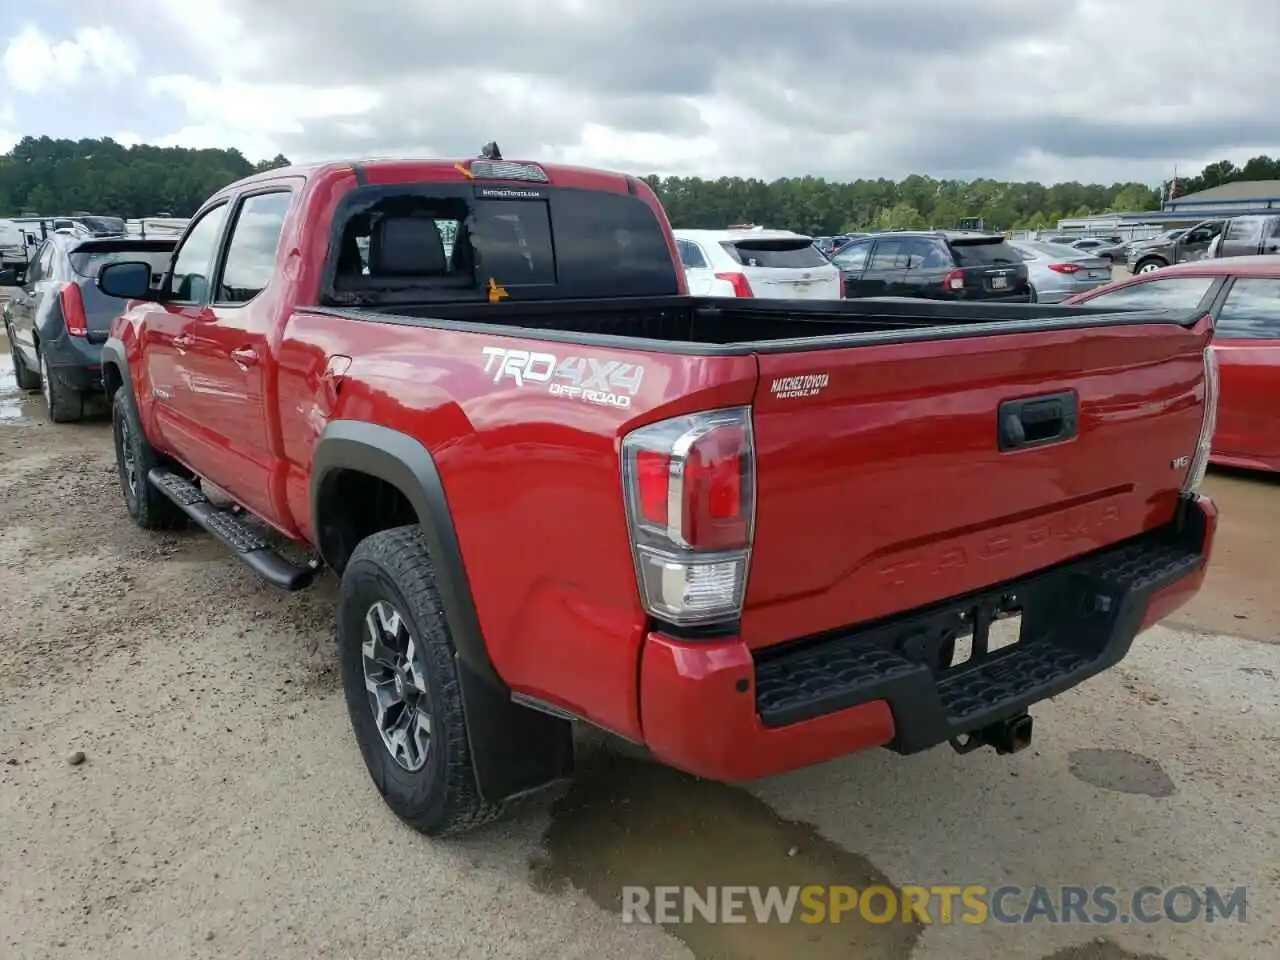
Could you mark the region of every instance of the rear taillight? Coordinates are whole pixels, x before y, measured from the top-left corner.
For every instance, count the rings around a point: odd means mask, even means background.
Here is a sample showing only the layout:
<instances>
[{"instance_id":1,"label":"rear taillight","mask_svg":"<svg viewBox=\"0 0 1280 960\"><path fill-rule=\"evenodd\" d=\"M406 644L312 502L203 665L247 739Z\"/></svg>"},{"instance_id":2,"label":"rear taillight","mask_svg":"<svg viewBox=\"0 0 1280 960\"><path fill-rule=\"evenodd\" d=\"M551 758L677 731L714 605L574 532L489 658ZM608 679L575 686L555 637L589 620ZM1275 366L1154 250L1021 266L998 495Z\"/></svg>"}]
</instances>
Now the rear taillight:
<instances>
[{"instance_id":1,"label":"rear taillight","mask_svg":"<svg viewBox=\"0 0 1280 960\"><path fill-rule=\"evenodd\" d=\"M1080 271L1081 267L1077 264L1071 263L1051 263L1047 265L1049 269L1062 274L1073 274Z\"/></svg>"},{"instance_id":2,"label":"rear taillight","mask_svg":"<svg viewBox=\"0 0 1280 960\"><path fill-rule=\"evenodd\" d=\"M1219 379L1216 355L1212 347L1206 347L1203 352L1205 380L1205 404L1196 450L1181 488L1182 495L1188 497L1195 495L1204 479L1207 471L1213 436L1216 429L1216 413L1219 395Z\"/></svg>"},{"instance_id":3,"label":"rear taillight","mask_svg":"<svg viewBox=\"0 0 1280 960\"><path fill-rule=\"evenodd\" d=\"M950 272L944 276L942 283L944 290L951 291L962 291L964 288L964 274L963 270L957 269Z\"/></svg>"},{"instance_id":4,"label":"rear taillight","mask_svg":"<svg viewBox=\"0 0 1280 960\"><path fill-rule=\"evenodd\" d=\"M624 438L621 450L625 501L641 599L646 611L657 619L679 625L701 625L734 620L740 615L748 571L755 513L755 463L750 408L740 407L676 417L637 429Z\"/></svg>"},{"instance_id":5,"label":"rear taillight","mask_svg":"<svg viewBox=\"0 0 1280 960\"><path fill-rule=\"evenodd\" d=\"M843 270L837 269L838 291L838 297L843 299L845 296L845 276Z\"/></svg>"},{"instance_id":6,"label":"rear taillight","mask_svg":"<svg viewBox=\"0 0 1280 960\"><path fill-rule=\"evenodd\" d=\"M87 316L82 295L79 287L73 283L63 286L59 293L60 304L64 322L67 332L71 336L84 337L88 335L87 322Z\"/></svg>"},{"instance_id":7,"label":"rear taillight","mask_svg":"<svg viewBox=\"0 0 1280 960\"><path fill-rule=\"evenodd\" d=\"M738 272L723 272L714 274L717 279L730 282L733 288L735 297L740 298L752 298L754 294L746 276L742 273Z\"/></svg>"}]
</instances>

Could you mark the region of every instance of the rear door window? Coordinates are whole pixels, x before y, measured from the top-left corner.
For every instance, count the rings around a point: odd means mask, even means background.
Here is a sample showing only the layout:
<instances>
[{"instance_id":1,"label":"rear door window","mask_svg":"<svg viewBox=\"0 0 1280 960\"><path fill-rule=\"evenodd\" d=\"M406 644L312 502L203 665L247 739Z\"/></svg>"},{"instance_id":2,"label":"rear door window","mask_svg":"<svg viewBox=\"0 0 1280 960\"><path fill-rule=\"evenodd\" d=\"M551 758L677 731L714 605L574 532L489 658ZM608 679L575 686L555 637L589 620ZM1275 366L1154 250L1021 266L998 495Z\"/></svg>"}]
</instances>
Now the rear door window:
<instances>
[{"instance_id":1,"label":"rear door window","mask_svg":"<svg viewBox=\"0 0 1280 960\"><path fill-rule=\"evenodd\" d=\"M908 259L908 239L897 238L880 240L876 243L869 267L870 271L889 271L906 269Z\"/></svg>"},{"instance_id":2,"label":"rear door window","mask_svg":"<svg viewBox=\"0 0 1280 960\"><path fill-rule=\"evenodd\" d=\"M953 265L944 247L936 240L921 237L909 239L906 245L906 251L910 259L909 266L915 269L937 269L948 268Z\"/></svg>"},{"instance_id":3,"label":"rear door window","mask_svg":"<svg viewBox=\"0 0 1280 960\"><path fill-rule=\"evenodd\" d=\"M723 241L721 245L737 263L750 267L800 269L824 266L829 262L808 238L772 238L729 241Z\"/></svg>"},{"instance_id":4,"label":"rear door window","mask_svg":"<svg viewBox=\"0 0 1280 960\"><path fill-rule=\"evenodd\" d=\"M951 240L950 245L959 267L979 267L1020 264L1023 259L1014 248L1002 238L976 240Z\"/></svg>"},{"instance_id":5,"label":"rear door window","mask_svg":"<svg viewBox=\"0 0 1280 960\"><path fill-rule=\"evenodd\" d=\"M708 268L708 264L699 247L691 241L678 239L677 244L683 266L692 269L703 269Z\"/></svg>"},{"instance_id":6,"label":"rear door window","mask_svg":"<svg viewBox=\"0 0 1280 960\"><path fill-rule=\"evenodd\" d=\"M1280 280L1259 278L1238 278L1232 285L1220 310L1215 325L1214 339L1280 339Z\"/></svg>"},{"instance_id":7,"label":"rear door window","mask_svg":"<svg viewBox=\"0 0 1280 960\"><path fill-rule=\"evenodd\" d=\"M1224 241L1249 241L1254 239L1257 235L1262 222L1262 218L1252 217L1240 217L1229 221L1225 232Z\"/></svg>"}]
</instances>

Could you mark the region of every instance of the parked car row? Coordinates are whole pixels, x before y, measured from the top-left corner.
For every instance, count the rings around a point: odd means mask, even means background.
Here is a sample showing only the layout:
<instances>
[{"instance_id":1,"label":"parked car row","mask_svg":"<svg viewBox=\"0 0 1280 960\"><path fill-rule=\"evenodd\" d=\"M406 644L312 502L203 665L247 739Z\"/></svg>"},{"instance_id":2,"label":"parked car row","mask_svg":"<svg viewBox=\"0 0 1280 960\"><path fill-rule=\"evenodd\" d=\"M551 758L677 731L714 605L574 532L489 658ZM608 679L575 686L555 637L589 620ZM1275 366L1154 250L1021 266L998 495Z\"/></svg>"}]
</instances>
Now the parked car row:
<instances>
[{"instance_id":1,"label":"parked car row","mask_svg":"<svg viewBox=\"0 0 1280 960\"><path fill-rule=\"evenodd\" d=\"M752 228L747 229L674 231L691 293L695 295L795 299L831 299L893 296L941 300L1033 302L1037 295L1029 280L1028 256L1011 245L1001 234L963 231L896 231L849 238L827 257L810 237L796 232Z\"/></svg>"}]
</instances>

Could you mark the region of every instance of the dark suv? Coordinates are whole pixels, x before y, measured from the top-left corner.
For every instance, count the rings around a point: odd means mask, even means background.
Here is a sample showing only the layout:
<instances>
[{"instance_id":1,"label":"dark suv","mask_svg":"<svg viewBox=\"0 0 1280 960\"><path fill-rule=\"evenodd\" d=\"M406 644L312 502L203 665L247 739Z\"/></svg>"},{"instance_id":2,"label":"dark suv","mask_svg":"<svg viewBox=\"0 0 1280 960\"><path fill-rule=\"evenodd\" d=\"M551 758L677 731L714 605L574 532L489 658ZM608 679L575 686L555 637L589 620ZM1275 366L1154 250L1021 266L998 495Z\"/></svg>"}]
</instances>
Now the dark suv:
<instances>
[{"instance_id":1,"label":"dark suv","mask_svg":"<svg viewBox=\"0 0 1280 960\"><path fill-rule=\"evenodd\" d=\"M53 232L33 254L21 287L15 289L2 311L15 377L21 389L43 391L50 420L60 423L78 420L85 414L85 399L103 396L101 353L112 320L121 310L122 302L99 291L94 281L103 264L120 261L146 261L152 265L154 280L158 281L166 269L175 243L174 238L145 240L133 238L97 239Z\"/></svg>"},{"instance_id":2,"label":"dark suv","mask_svg":"<svg viewBox=\"0 0 1280 960\"><path fill-rule=\"evenodd\" d=\"M958 231L904 231L875 235L850 241L836 252L831 261L843 271L845 298L893 296L946 300L1029 302L1031 297L1027 265L1001 234Z\"/></svg>"}]
</instances>

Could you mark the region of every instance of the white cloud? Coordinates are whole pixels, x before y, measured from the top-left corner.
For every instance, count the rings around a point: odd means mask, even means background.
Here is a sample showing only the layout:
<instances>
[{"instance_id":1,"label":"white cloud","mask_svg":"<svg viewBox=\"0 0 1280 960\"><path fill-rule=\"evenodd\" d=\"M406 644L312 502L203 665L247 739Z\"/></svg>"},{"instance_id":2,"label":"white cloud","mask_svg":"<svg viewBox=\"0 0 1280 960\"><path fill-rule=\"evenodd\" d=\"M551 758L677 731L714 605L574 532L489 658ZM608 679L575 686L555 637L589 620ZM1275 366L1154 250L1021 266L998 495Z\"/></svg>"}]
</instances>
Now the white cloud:
<instances>
[{"instance_id":1,"label":"white cloud","mask_svg":"<svg viewBox=\"0 0 1280 960\"><path fill-rule=\"evenodd\" d=\"M115 102L137 95L105 129L125 127L163 144L237 147L254 160L282 152L294 159L393 153L469 154L493 138L509 153L645 173L777 176L813 174L842 179L923 173L936 176L1153 181L1221 159L1280 153L1280 120L1271 103L1280 75L1271 47L1280 29L1280 8L1271 0L1236 0L1210 8L1192 0L1058 0L1052 5L969 0L964 4L887 4L880 0L697 0L596 0L474 0L462 7L407 0L384 0L373 8L338 0L52 0L78 28L67 40L51 41L33 27L22 29L5 48L4 68L30 91L58 77L123 76L136 68L143 81L114 89ZM148 64L112 50L145 50ZM101 133L86 114L85 135Z\"/></svg>"},{"instance_id":2,"label":"white cloud","mask_svg":"<svg viewBox=\"0 0 1280 960\"><path fill-rule=\"evenodd\" d=\"M28 24L9 40L0 59L8 88L29 95L43 94L53 83L74 84L86 78L113 80L133 76L137 71L137 56L134 46L109 27L87 26L77 30L70 39L56 41L49 38L36 25Z\"/></svg>"},{"instance_id":3,"label":"white cloud","mask_svg":"<svg viewBox=\"0 0 1280 960\"><path fill-rule=\"evenodd\" d=\"M182 145L202 148L236 146L251 157L269 157L276 153L282 137L304 135L306 122L319 119L335 121L356 120L379 104L381 95L374 89L358 87L312 87L293 84L249 84L232 79L215 82L203 81L187 75L165 75L152 78L147 85L150 93L175 98L184 108L188 124L179 130L157 139L161 145Z\"/></svg>"}]
</instances>

